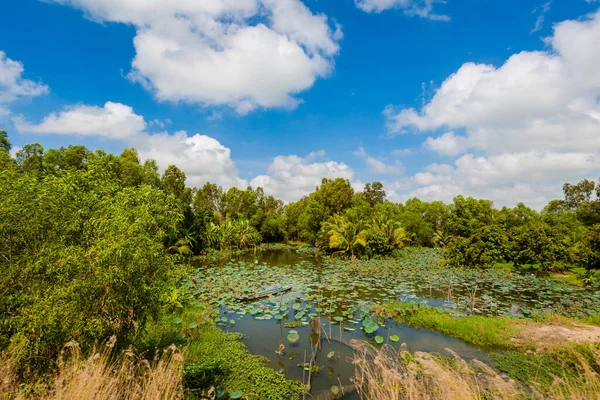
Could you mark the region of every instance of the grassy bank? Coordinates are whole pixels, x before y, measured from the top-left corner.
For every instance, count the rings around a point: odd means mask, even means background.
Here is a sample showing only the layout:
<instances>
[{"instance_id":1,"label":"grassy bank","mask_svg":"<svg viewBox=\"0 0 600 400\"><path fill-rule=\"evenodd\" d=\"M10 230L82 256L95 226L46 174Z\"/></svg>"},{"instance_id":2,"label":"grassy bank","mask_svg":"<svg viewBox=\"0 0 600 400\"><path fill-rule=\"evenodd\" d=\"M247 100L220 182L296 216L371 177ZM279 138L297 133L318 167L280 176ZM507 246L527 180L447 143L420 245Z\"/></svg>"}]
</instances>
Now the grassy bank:
<instances>
[{"instance_id":1,"label":"grassy bank","mask_svg":"<svg viewBox=\"0 0 600 400\"><path fill-rule=\"evenodd\" d=\"M487 348L512 348L516 344L511 340L517 332L518 323L515 319L474 316L458 318L436 308L424 306L414 303L392 303L383 307L379 307L375 310L378 314L412 326L425 328L458 338L468 343Z\"/></svg>"}]
</instances>

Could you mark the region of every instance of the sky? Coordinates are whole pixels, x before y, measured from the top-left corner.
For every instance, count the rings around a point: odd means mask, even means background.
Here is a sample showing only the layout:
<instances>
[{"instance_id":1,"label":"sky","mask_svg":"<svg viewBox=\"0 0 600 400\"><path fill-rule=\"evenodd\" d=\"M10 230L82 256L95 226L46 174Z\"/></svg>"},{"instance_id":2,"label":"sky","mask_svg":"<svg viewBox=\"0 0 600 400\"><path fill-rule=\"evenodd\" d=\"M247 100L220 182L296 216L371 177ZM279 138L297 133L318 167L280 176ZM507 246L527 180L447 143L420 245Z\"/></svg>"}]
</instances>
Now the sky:
<instances>
[{"instance_id":1,"label":"sky","mask_svg":"<svg viewBox=\"0 0 600 400\"><path fill-rule=\"evenodd\" d=\"M26 143L38 142L48 149L77 143L119 154L124 148L136 147L142 160L154 158L162 169L173 163L186 172L188 185L198 187L209 181L227 187L263 187L266 193L291 202L313 191L323 178L344 177L359 191L366 182L382 181L390 200L402 202L412 197L449 202L458 194L493 200L498 207L522 202L539 210L552 199L561 197L562 183L600 177L600 0L21 0L0 2L0 128L8 131L15 152Z\"/></svg>"}]
</instances>

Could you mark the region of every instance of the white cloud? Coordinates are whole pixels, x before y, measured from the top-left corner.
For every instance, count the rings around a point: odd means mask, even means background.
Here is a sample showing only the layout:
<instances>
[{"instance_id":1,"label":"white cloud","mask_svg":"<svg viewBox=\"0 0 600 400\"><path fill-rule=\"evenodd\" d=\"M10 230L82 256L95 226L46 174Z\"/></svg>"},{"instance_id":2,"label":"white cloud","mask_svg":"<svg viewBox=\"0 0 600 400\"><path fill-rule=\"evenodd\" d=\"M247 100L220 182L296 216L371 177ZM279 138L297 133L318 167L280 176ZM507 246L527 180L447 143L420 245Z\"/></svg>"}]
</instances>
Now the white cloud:
<instances>
[{"instance_id":1,"label":"white cloud","mask_svg":"<svg viewBox=\"0 0 600 400\"><path fill-rule=\"evenodd\" d=\"M405 198L416 197L431 201L436 200L451 201L454 196L461 194L494 200L499 205L513 205L521 201L532 207L540 209L554 198L560 197L562 183L587 177L592 179L600 173L600 155L593 152L561 153L531 150L526 152L498 154L487 157L465 154L455 161L453 166L445 164L433 164L406 180L405 184L412 189L407 191Z\"/></svg>"},{"instance_id":2,"label":"white cloud","mask_svg":"<svg viewBox=\"0 0 600 400\"><path fill-rule=\"evenodd\" d=\"M4 52L0 50L0 117L10 115L9 105L21 99L39 96L48 93L49 89L46 85L32 81L23 77L24 69L23 64L17 61L12 60L6 56Z\"/></svg>"},{"instance_id":3,"label":"white cloud","mask_svg":"<svg viewBox=\"0 0 600 400\"><path fill-rule=\"evenodd\" d=\"M525 148L538 148L550 150L581 150L600 147L600 137L597 133L600 126L600 106L598 99L600 92L600 53L591 49L600 48L600 12L584 20L563 22L555 26L555 35L546 40L551 47L548 51L522 52L511 57L499 68L489 65L466 63L445 81L428 104L420 111L411 108L395 111L392 106L386 109L390 129L396 133L406 133L411 127L421 131L442 128L465 128L472 147L490 152L519 151Z\"/></svg>"},{"instance_id":4,"label":"white cloud","mask_svg":"<svg viewBox=\"0 0 600 400\"><path fill-rule=\"evenodd\" d=\"M9 153L12 158L16 158L17 153L21 150L22 150L22 147L18 146L12 146L9 152Z\"/></svg>"},{"instance_id":5,"label":"white cloud","mask_svg":"<svg viewBox=\"0 0 600 400\"><path fill-rule=\"evenodd\" d=\"M107 102L104 107L80 105L73 106L64 111L46 116L40 124L32 124L19 117L13 119L17 130L25 132L41 134L60 134L67 135L100 136L116 139L121 139L133 136L145 130L146 124L143 117L134 113L131 107L119 103Z\"/></svg>"},{"instance_id":6,"label":"white cloud","mask_svg":"<svg viewBox=\"0 0 600 400\"><path fill-rule=\"evenodd\" d=\"M327 76L334 67L333 57L338 53L342 35L339 25L332 29L325 14L316 15L299 0L59 0L50 0L82 9L88 18L99 22L110 21L134 25L136 29L134 44L136 52L129 78L142 84L162 101L199 103L206 106L223 105L231 106L241 115L258 108L286 107L291 109L302 102L296 95L310 88L316 79Z\"/></svg>"},{"instance_id":7,"label":"white cloud","mask_svg":"<svg viewBox=\"0 0 600 400\"><path fill-rule=\"evenodd\" d=\"M456 160L454 171L439 172L425 171L410 178L408 182L412 187L411 195L419 195L432 199L436 196L448 200L460 193L489 198L501 204L514 204L522 199L538 208L551 199L560 196L562 183L587 178L596 178L600 172L600 53L594 50L600 48L600 12L578 20L562 22L554 26L554 35L546 39L547 51L526 51L513 55L500 67L466 62L458 71L447 78L429 102L419 111L412 108L398 110L389 105L385 111L390 129L393 133L402 134L412 131L438 132L442 129L465 131L465 137L448 132L438 137L428 137L423 144L423 148L442 154L460 157Z\"/></svg>"},{"instance_id":8,"label":"white cloud","mask_svg":"<svg viewBox=\"0 0 600 400\"><path fill-rule=\"evenodd\" d=\"M397 156L407 156L414 155L415 153L415 151L409 148L406 148L402 149L398 149L392 150L391 154Z\"/></svg>"},{"instance_id":9,"label":"white cloud","mask_svg":"<svg viewBox=\"0 0 600 400\"><path fill-rule=\"evenodd\" d=\"M464 137L455 135L453 132L447 132L440 136L441 137L433 138L431 137L427 138L423 145L427 149L435 152L442 155L455 156L463 152L467 147L467 139Z\"/></svg>"},{"instance_id":10,"label":"white cloud","mask_svg":"<svg viewBox=\"0 0 600 400\"><path fill-rule=\"evenodd\" d=\"M137 148L141 159L155 159L163 171L169 165L176 165L186 173L188 186L200 187L207 182L216 183L227 189L233 186L244 188L248 185L246 181L239 178L237 168L231 157L231 151L214 138L204 135L196 134L190 137L184 130L173 134L164 133L139 135L132 144Z\"/></svg>"},{"instance_id":11,"label":"white cloud","mask_svg":"<svg viewBox=\"0 0 600 400\"><path fill-rule=\"evenodd\" d=\"M423 18L427 18L433 20L446 21L450 20L450 16L433 13L433 5L436 3L445 3L445 0L355 0L356 6L366 12L373 13L379 13L386 10L393 9L399 9L403 10L404 14L412 16L415 15Z\"/></svg>"},{"instance_id":12,"label":"white cloud","mask_svg":"<svg viewBox=\"0 0 600 400\"><path fill-rule=\"evenodd\" d=\"M14 118L17 131L38 134L77 135L102 137L114 140L119 140L126 145L138 149L141 160L155 159L162 172L170 165L176 165L186 173L188 186L201 186L208 181L219 184L226 188L233 186L245 187L248 182L239 178L236 166L231 158L230 149L224 146L215 139L208 136L197 134L189 137L185 131L170 134L166 132L151 134L146 131L147 124L143 116L135 114L131 107L119 103L107 102L104 107L78 105L61 112L48 115L37 125L26 122L21 118Z\"/></svg>"},{"instance_id":13,"label":"white cloud","mask_svg":"<svg viewBox=\"0 0 600 400\"><path fill-rule=\"evenodd\" d=\"M316 187L320 185L322 178L326 178L333 179L339 177L353 181L354 175L353 170L346 164L332 161L322 162L310 162L315 155L312 153L307 157L303 158L295 155L283 156L276 156L268 168L268 175L260 175L254 178L251 182L252 187L262 187L266 193L282 199L287 202L294 201L314 191Z\"/></svg>"},{"instance_id":14,"label":"white cloud","mask_svg":"<svg viewBox=\"0 0 600 400\"><path fill-rule=\"evenodd\" d=\"M545 3L540 7L535 9L533 12L535 14L539 13L538 17L536 20L534 28L531 30L531 34L539 31L543 28L545 19L545 15L550 9L552 2L552 0Z\"/></svg>"},{"instance_id":15,"label":"white cloud","mask_svg":"<svg viewBox=\"0 0 600 400\"><path fill-rule=\"evenodd\" d=\"M405 169L400 161L396 161L392 164L387 164L384 162L368 155L362 146L352 154L362 159L369 167L370 172L376 174L402 174Z\"/></svg>"}]
</instances>

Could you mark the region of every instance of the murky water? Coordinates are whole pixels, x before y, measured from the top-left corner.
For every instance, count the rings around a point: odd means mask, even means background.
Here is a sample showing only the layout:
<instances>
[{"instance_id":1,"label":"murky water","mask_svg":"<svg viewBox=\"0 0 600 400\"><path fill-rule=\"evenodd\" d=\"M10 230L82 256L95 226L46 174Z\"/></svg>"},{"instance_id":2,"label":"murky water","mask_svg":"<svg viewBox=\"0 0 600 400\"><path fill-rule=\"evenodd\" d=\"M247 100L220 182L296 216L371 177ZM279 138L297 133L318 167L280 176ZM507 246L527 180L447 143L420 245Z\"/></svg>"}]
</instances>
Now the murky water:
<instances>
[{"instance_id":1,"label":"murky water","mask_svg":"<svg viewBox=\"0 0 600 400\"><path fill-rule=\"evenodd\" d=\"M316 395L330 393L332 386L350 387L354 369L351 360L354 353L348 344L352 339L365 340L375 345L377 339L398 348L405 343L409 351L437 352L444 355L451 356L445 349L449 348L468 360L476 358L487 362L488 358L483 350L450 337L424 329L416 329L388 320L378 320L378 329L369 335L360 328L360 320L369 310L368 304L383 304L387 301L402 298L409 298L443 307L447 303L442 299L407 292L405 286L376 279L353 282L351 277L331 275L321 267L320 262L312 257L303 257L290 250L269 250L256 255L248 254L222 264L223 273L232 273L225 265L235 265L235 274L251 269L253 281L240 284L250 286L254 290L258 287L266 288L278 285L294 285L294 291L253 302L221 302L221 315L218 324L224 330L243 333L244 341L251 353L263 356L269 360L268 365L291 379L308 382L308 372L304 367L317 347L315 362L321 372L311 374L311 394ZM298 332L299 339L293 344L287 336L293 331ZM310 282L298 283L297 274L310 276ZM321 320L321 329L314 329L308 321ZM357 393L348 393L344 398L358 398ZM333 281L338 279L348 280L345 286ZM300 326L288 327L284 326L294 322ZM319 330L321 334L320 346L317 345ZM331 323L329 318L339 318ZM389 338L400 339L395 342Z\"/></svg>"}]
</instances>

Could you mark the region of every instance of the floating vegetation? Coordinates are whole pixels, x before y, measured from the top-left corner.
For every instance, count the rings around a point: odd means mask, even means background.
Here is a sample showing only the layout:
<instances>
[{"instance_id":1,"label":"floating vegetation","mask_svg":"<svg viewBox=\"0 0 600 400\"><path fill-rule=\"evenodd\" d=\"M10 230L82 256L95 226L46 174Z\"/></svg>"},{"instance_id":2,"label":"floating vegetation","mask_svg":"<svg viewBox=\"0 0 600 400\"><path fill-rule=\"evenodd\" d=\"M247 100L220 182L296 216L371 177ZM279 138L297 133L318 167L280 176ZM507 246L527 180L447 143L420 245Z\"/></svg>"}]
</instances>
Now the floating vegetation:
<instances>
[{"instance_id":1,"label":"floating vegetation","mask_svg":"<svg viewBox=\"0 0 600 400\"><path fill-rule=\"evenodd\" d=\"M600 293L529 274L523 275L497 270L451 269L442 265L440 252L432 249L410 249L403 251L400 259L361 261L325 260L319 263L313 258L304 259L297 256L294 264L277 266L233 259L221 263L213 262L198 268L184 285L188 294L198 301L211 303L223 312L217 322L222 326L236 324L231 314L242 316L249 315L258 320L281 320L286 328L295 328L307 325L313 317L329 318L330 322L349 332L360 328L370 336L380 328L371 311L374 306L399 301L409 301L446 309L455 316L474 315L510 315L526 318L534 318L545 313L584 317L600 308ZM266 289L281 286L290 287L290 293L278 293L250 303L242 302L238 299L252 298Z\"/></svg>"}]
</instances>

